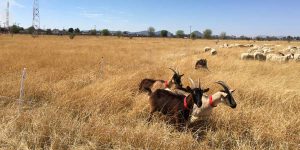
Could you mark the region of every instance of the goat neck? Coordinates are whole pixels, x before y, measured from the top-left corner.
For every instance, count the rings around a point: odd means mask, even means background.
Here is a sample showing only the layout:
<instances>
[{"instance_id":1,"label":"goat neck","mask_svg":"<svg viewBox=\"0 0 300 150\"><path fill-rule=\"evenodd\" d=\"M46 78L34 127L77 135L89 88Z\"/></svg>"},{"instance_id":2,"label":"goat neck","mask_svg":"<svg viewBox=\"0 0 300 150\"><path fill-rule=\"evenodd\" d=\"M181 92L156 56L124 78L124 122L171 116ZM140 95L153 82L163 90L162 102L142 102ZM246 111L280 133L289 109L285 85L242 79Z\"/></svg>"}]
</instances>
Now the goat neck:
<instances>
[{"instance_id":1,"label":"goat neck","mask_svg":"<svg viewBox=\"0 0 300 150\"><path fill-rule=\"evenodd\" d=\"M206 107L213 107L211 108L217 107L221 102L222 104L222 99L223 95L227 94L223 92L218 92L214 94L207 98L206 99L206 103L208 106ZM210 97L212 97L212 102L210 102Z\"/></svg>"},{"instance_id":2,"label":"goat neck","mask_svg":"<svg viewBox=\"0 0 300 150\"><path fill-rule=\"evenodd\" d=\"M185 97L185 99L187 103L188 110L192 110L194 105L194 102L192 94L189 94L189 95Z\"/></svg>"}]
</instances>

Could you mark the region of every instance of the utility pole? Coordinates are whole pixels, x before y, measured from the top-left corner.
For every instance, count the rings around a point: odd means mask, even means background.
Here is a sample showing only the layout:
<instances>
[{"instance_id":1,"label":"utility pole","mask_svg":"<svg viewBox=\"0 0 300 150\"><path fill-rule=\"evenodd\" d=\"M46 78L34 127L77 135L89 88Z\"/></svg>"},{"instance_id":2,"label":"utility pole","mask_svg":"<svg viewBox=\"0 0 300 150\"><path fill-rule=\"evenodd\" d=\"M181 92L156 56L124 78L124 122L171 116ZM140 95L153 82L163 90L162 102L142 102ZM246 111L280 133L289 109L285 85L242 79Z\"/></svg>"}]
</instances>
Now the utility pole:
<instances>
[{"instance_id":1,"label":"utility pole","mask_svg":"<svg viewBox=\"0 0 300 150\"><path fill-rule=\"evenodd\" d=\"M192 29L192 26L190 24L190 40L192 36L191 35L192 30L191 32Z\"/></svg>"}]
</instances>

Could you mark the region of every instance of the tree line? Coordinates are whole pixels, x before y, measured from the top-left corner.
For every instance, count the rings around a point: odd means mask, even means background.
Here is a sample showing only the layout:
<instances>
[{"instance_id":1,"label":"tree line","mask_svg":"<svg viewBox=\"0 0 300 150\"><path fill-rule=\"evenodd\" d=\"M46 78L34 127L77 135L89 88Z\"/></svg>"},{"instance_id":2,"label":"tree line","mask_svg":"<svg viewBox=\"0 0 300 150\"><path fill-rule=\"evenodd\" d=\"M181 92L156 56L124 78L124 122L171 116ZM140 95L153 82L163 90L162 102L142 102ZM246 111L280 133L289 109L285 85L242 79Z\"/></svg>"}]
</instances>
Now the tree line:
<instances>
[{"instance_id":1,"label":"tree line","mask_svg":"<svg viewBox=\"0 0 300 150\"><path fill-rule=\"evenodd\" d=\"M295 40L300 41L300 36L294 37L296 36L285 36L281 37L271 36L259 36L253 37L243 36L239 36L227 35L226 32L222 32L218 35L213 35L213 31L211 29L207 29L202 32L196 31L187 34L182 30L177 30L174 34L170 32L167 30L163 30L156 32L155 28L153 27L149 27L146 32L142 32L144 34L125 31L111 31L107 29L99 30L93 29L86 31L82 31L78 28L72 28L60 30L58 29L41 29L35 30L35 28L34 27L30 27L26 29L17 25L12 25L9 29L0 27L0 32L2 33L21 34L33 34L35 31L40 34L47 35L70 35L70 38L74 38L76 34L77 35L88 35L111 36L115 36L122 37L120 36L129 37L165 37L180 38L203 39L221 39L244 40L267 40L271 41L276 40L285 40L290 41Z\"/></svg>"}]
</instances>

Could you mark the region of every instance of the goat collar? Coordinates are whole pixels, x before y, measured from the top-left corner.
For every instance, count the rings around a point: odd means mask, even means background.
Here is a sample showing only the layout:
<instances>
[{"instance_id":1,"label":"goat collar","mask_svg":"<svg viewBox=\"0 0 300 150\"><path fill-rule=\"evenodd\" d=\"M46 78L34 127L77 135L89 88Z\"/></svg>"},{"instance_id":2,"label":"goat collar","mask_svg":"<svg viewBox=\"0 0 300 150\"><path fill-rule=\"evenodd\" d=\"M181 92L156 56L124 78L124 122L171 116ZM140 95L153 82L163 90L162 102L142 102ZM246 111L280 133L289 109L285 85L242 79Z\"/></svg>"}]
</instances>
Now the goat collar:
<instances>
[{"instance_id":1,"label":"goat collar","mask_svg":"<svg viewBox=\"0 0 300 150\"><path fill-rule=\"evenodd\" d=\"M189 109L187 101L187 97L185 97L184 100L184 107L186 110L190 110Z\"/></svg>"},{"instance_id":2,"label":"goat collar","mask_svg":"<svg viewBox=\"0 0 300 150\"><path fill-rule=\"evenodd\" d=\"M218 107L213 104L213 99L211 95L209 98L209 103L211 107Z\"/></svg>"},{"instance_id":3,"label":"goat collar","mask_svg":"<svg viewBox=\"0 0 300 150\"><path fill-rule=\"evenodd\" d=\"M165 88L168 88L169 84L170 83L166 80L164 84L165 84Z\"/></svg>"}]
</instances>

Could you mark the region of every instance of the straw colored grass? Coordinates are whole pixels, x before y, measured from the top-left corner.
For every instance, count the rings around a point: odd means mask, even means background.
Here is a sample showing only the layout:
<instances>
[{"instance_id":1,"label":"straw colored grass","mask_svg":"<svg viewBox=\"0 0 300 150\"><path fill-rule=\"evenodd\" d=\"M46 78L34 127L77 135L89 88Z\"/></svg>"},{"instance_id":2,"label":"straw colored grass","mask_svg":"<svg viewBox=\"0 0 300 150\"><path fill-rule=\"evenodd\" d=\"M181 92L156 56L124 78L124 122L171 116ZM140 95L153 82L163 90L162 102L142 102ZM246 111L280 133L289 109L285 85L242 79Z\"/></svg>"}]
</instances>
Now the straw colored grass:
<instances>
[{"instance_id":1,"label":"straw colored grass","mask_svg":"<svg viewBox=\"0 0 300 150\"><path fill-rule=\"evenodd\" d=\"M244 48L222 49L218 48L218 55L214 56L201 52L205 46L217 47L214 40L197 40L145 38L90 37L78 36L72 41L66 36L42 36L35 38L28 36L8 36L0 35L0 96L5 96L17 99L19 94L20 79L22 68L27 67L27 77L25 83L25 102L19 115L18 110L19 106L16 100L5 98L0 98L0 149L164 149L298 149L300 141L300 64L293 62L283 64L240 60L240 53L248 50ZM202 133L195 139L197 132L189 131L179 132L171 125L163 121L160 115L156 115L154 119L150 124L146 123L149 107L147 95L138 93L138 85L142 78L168 79L172 73L168 67L178 68L186 76L183 80L184 85L188 85L187 77L200 78L203 86L211 88L209 95L219 90L220 86L213 82L223 80L232 88L237 90L234 96L238 105L235 110L223 105L218 106L214 111L211 120L201 126ZM201 58L206 58L211 72L194 70L194 63ZM274 42L256 42L256 44L280 44L282 49L290 45L300 46L300 43ZM229 43L249 43L253 41L222 41L218 44ZM99 66L102 56L104 60L103 66Z\"/></svg>"}]
</instances>

